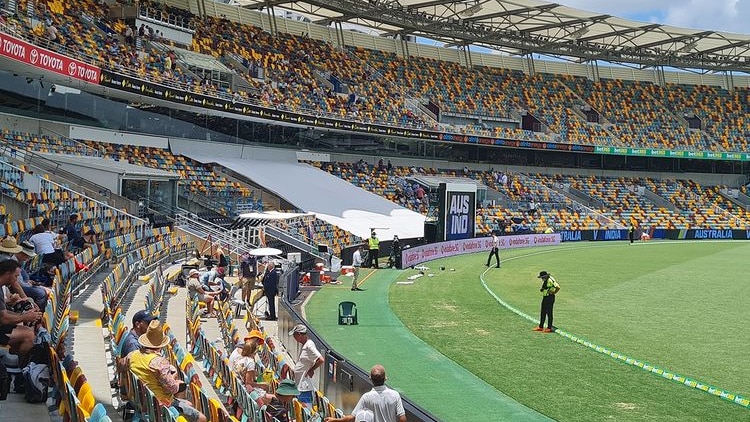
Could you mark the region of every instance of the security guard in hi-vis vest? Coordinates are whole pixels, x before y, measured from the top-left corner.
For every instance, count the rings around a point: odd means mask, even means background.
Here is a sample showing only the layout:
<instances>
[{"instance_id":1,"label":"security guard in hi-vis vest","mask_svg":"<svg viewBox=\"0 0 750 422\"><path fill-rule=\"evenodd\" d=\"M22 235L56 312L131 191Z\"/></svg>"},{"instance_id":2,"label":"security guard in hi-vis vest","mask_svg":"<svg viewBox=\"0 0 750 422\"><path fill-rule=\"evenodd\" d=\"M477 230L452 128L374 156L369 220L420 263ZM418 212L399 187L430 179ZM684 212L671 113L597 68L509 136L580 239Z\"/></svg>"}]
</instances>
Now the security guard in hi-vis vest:
<instances>
[{"instance_id":1,"label":"security guard in hi-vis vest","mask_svg":"<svg viewBox=\"0 0 750 422\"><path fill-rule=\"evenodd\" d=\"M554 331L553 322L553 308L555 300L555 295L560 291L560 286L554 278L546 271L540 271L538 278L543 280L540 291L543 295L541 306L540 322L538 326L533 329L535 331L542 331L546 333L550 333ZM547 328L544 329L545 317L547 321Z\"/></svg>"},{"instance_id":2,"label":"security guard in hi-vis vest","mask_svg":"<svg viewBox=\"0 0 750 422\"><path fill-rule=\"evenodd\" d=\"M378 259L379 253L379 240L376 236L376 231L371 231L371 236L368 240L368 267L377 268L379 267Z\"/></svg>"}]
</instances>

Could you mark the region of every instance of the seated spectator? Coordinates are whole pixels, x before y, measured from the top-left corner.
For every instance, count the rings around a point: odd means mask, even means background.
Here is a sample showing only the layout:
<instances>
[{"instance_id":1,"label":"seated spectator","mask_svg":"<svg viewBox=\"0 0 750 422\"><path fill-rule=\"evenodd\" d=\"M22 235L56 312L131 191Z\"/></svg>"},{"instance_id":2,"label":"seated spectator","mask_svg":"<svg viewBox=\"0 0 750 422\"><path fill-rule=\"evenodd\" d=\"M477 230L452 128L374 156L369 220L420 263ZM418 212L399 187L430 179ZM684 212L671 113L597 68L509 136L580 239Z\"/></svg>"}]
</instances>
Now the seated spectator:
<instances>
[{"instance_id":1,"label":"seated spectator","mask_svg":"<svg viewBox=\"0 0 750 422\"><path fill-rule=\"evenodd\" d=\"M139 337L146 333L150 323L156 318L145 310L140 310L132 317L132 329L127 333L119 355L116 360L118 373L118 378L120 381L121 392L124 392L124 385L123 381L128 367L128 362L127 358L129 354L140 349ZM133 405L129 403L129 408Z\"/></svg>"},{"instance_id":2,"label":"seated spectator","mask_svg":"<svg viewBox=\"0 0 750 422\"><path fill-rule=\"evenodd\" d=\"M161 405L174 407L186 419L190 422L206 422L208 418L191 405L189 401L175 397L176 394L186 391L187 386L183 381L177 378L177 371L170 365L169 360L161 355L161 350L169 344L169 338L163 333L163 328L159 322L154 320L150 322L145 333L139 337L140 350L135 351L128 355L128 367L152 392Z\"/></svg>"},{"instance_id":3,"label":"seated spectator","mask_svg":"<svg viewBox=\"0 0 750 422\"><path fill-rule=\"evenodd\" d=\"M52 264L48 263L42 265L38 270L30 275L30 281L32 285L45 287L50 288L53 286L56 273L56 266Z\"/></svg>"},{"instance_id":4,"label":"seated spectator","mask_svg":"<svg viewBox=\"0 0 750 422\"><path fill-rule=\"evenodd\" d=\"M78 214L71 214L69 218L69 222L64 229L64 231L71 246L76 248L83 249L89 245L85 241L81 229L77 228L78 218Z\"/></svg>"},{"instance_id":5,"label":"seated spectator","mask_svg":"<svg viewBox=\"0 0 750 422\"><path fill-rule=\"evenodd\" d=\"M289 411L292 407L292 400L300 394L293 380L289 379L283 379L279 384L270 402L266 407L266 413L279 422L289 422L293 420L289 415Z\"/></svg>"},{"instance_id":6,"label":"seated spectator","mask_svg":"<svg viewBox=\"0 0 750 422\"><path fill-rule=\"evenodd\" d=\"M219 294L219 292L207 292L202 286L199 279L201 275L199 271L195 269L190 269L186 286L189 292L197 295L199 301L206 303L206 310L205 312L210 314L213 309L213 298Z\"/></svg>"},{"instance_id":7,"label":"seated spectator","mask_svg":"<svg viewBox=\"0 0 750 422\"><path fill-rule=\"evenodd\" d=\"M265 393L269 387L268 383L262 382L258 382L259 371L260 365L258 365L256 358L257 351L259 347L264 341L260 332L256 330L252 330L245 339L241 346L235 349L232 354L240 350L239 356L233 360L231 368L236 375L242 380L243 384L248 391L255 391L266 405L271 401L272 396Z\"/></svg>"},{"instance_id":8,"label":"seated spectator","mask_svg":"<svg viewBox=\"0 0 750 422\"><path fill-rule=\"evenodd\" d=\"M202 286L206 292L217 293L216 298L221 301L225 301L229 298L230 286L224 278L223 276L224 272L222 267L218 267L217 276L213 280L209 281L207 285Z\"/></svg>"},{"instance_id":9,"label":"seated spectator","mask_svg":"<svg viewBox=\"0 0 750 422\"><path fill-rule=\"evenodd\" d=\"M32 235L28 240L34 244L36 253L42 255L42 263L51 263L58 266L68 259L72 258L73 254L66 252L59 248L59 239L60 235L53 233L50 229L50 219L44 219L41 224L37 225L32 231Z\"/></svg>"},{"instance_id":10,"label":"seated spectator","mask_svg":"<svg viewBox=\"0 0 750 422\"><path fill-rule=\"evenodd\" d=\"M21 314L9 310L8 307L21 301L17 294L11 294L6 299L5 294L0 293L0 346L10 346L10 353L18 355L20 360L20 366L24 367L27 362L29 353L34 344L35 338L35 334L32 328L19 324L34 324L41 320L42 316L42 312L34 310ZM7 259L0 262L0 287L5 287L10 286L15 283L20 275L21 267L19 263L14 260Z\"/></svg>"},{"instance_id":11,"label":"seated spectator","mask_svg":"<svg viewBox=\"0 0 750 422\"><path fill-rule=\"evenodd\" d=\"M17 279L13 281L9 287L11 293L15 293L21 299L28 299L29 297L26 293L30 284L27 283L28 279L28 275L23 268L23 264L29 259L27 253L35 255L32 248L27 244L28 251L24 252L24 248L16 243L16 239L11 236L6 236L0 243L0 261L7 260L11 260L17 262L22 267ZM36 303L36 299L41 299L41 297L35 297L32 302ZM46 292L43 299L46 301Z\"/></svg>"}]
</instances>

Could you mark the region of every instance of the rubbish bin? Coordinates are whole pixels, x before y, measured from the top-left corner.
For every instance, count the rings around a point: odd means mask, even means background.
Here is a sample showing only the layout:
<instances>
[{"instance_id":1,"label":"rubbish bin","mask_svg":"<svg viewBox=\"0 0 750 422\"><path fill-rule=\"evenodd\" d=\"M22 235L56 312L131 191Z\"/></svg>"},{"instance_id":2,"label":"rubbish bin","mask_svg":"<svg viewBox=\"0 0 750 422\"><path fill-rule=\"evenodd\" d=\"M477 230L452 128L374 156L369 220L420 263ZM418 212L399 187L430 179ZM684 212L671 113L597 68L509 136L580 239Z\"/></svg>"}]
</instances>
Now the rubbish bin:
<instances>
[{"instance_id":1,"label":"rubbish bin","mask_svg":"<svg viewBox=\"0 0 750 422\"><path fill-rule=\"evenodd\" d=\"M312 270L311 272L310 270L310 285L313 286L320 286L322 285L321 280L321 272L316 270Z\"/></svg>"}]
</instances>

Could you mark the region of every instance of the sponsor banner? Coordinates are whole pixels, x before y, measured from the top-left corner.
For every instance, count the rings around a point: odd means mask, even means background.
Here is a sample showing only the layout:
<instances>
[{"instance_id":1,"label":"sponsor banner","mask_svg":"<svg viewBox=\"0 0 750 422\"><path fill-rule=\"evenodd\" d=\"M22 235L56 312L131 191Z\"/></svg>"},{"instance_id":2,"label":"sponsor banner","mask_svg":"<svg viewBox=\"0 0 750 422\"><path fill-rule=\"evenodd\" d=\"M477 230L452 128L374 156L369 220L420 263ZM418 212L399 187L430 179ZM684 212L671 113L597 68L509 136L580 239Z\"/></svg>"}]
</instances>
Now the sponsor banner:
<instances>
[{"instance_id":1,"label":"sponsor banner","mask_svg":"<svg viewBox=\"0 0 750 422\"><path fill-rule=\"evenodd\" d=\"M488 251L492 248L492 237L478 238L455 240L423 245L402 250L402 269L431 260L464 254ZM537 246L545 246L558 245L560 242L560 235L556 233L554 234L540 234L500 236L500 249L512 249Z\"/></svg>"},{"instance_id":2,"label":"sponsor banner","mask_svg":"<svg viewBox=\"0 0 750 422\"><path fill-rule=\"evenodd\" d=\"M571 144L555 142L527 141L458 134L443 133L429 130L395 127L377 124L343 121L325 117L312 116L285 110L269 109L257 106L210 97L171 88L102 70L101 84L106 86L156 98L163 99L192 106L197 106L242 115L323 128L429 140L499 146L504 147L559 151L594 153L616 155L644 156L741 161L750 161L750 153L707 152L693 151L674 151L657 149L608 147Z\"/></svg>"},{"instance_id":3,"label":"sponsor banner","mask_svg":"<svg viewBox=\"0 0 750 422\"><path fill-rule=\"evenodd\" d=\"M0 33L0 55L12 59L28 64L36 68L56 73L65 76L95 84L99 83L101 72L98 67L83 62L34 45L27 42L4 33Z\"/></svg>"}]
</instances>

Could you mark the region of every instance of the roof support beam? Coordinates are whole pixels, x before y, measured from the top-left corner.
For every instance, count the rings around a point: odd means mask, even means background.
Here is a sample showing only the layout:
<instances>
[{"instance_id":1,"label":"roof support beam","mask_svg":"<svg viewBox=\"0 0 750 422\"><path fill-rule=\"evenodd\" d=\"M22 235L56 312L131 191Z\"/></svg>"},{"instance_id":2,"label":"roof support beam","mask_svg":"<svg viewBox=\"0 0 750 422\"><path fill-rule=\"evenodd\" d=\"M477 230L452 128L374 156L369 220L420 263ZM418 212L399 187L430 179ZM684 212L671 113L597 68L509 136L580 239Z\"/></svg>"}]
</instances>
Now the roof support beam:
<instances>
[{"instance_id":1,"label":"roof support beam","mask_svg":"<svg viewBox=\"0 0 750 422\"><path fill-rule=\"evenodd\" d=\"M581 37L577 40L580 42L587 42L593 40L612 37L633 33L640 31L645 32L661 27L661 24L650 24L639 27L633 28L625 28L611 32L607 32L599 34L595 34L584 37Z\"/></svg>"},{"instance_id":2,"label":"roof support beam","mask_svg":"<svg viewBox=\"0 0 750 422\"><path fill-rule=\"evenodd\" d=\"M524 14L530 12L543 12L551 10L560 6L556 4L546 4L540 6L515 9L499 12L482 15L477 15L463 19L466 21L481 21L501 17L517 15Z\"/></svg>"},{"instance_id":3,"label":"roof support beam","mask_svg":"<svg viewBox=\"0 0 750 422\"><path fill-rule=\"evenodd\" d=\"M659 41L646 44L641 44L636 47L643 49L646 49L657 46L666 44L679 42L684 40L693 39L699 39L708 35L713 34L713 31L705 31L698 33L692 34L688 34L671 38L664 39Z\"/></svg>"},{"instance_id":4,"label":"roof support beam","mask_svg":"<svg viewBox=\"0 0 750 422\"><path fill-rule=\"evenodd\" d=\"M601 15L590 18L583 18L573 19L569 21L562 21L558 23L552 23L532 28L524 29L523 32L533 33L550 29L561 28L561 29L569 26L584 23L594 23L605 19L610 17L610 15Z\"/></svg>"}]
</instances>

